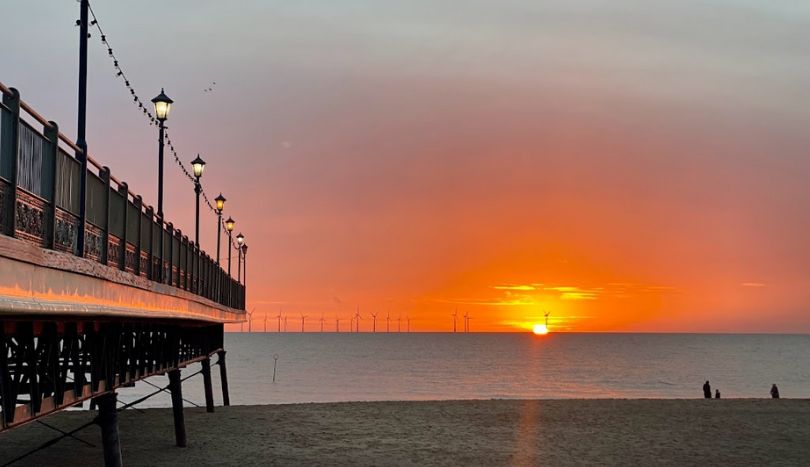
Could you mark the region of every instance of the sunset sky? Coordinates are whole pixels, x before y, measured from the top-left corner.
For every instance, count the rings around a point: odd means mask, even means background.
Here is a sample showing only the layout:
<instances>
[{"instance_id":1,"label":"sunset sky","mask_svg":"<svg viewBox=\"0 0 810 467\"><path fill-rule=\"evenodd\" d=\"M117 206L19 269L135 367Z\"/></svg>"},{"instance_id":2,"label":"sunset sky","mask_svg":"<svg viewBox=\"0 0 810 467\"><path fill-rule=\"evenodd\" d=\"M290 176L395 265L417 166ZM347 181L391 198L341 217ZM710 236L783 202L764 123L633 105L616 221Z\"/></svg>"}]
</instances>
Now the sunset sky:
<instances>
[{"instance_id":1,"label":"sunset sky","mask_svg":"<svg viewBox=\"0 0 810 467\"><path fill-rule=\"evenodd\" d=\"M790 0L693 0L307 1L163 1L117 2L98 0L91 4L137 93L147 102L163 88L176 102L168 123L176 148L188 162L199 152L208 163L202 183L212 198L221 191L228 200L226 210L248 242L248 306L258 323L267 315L273 330L279 310L290 317L290 329L300 329L300 314L308 315L308 330L317 331L321 315L333 331L337 315L344 330L358 305L364 330L371 330L370 312L378 312L378 329L384 328L384 315L410 317L413 331L452 331L452 310L470 314L472 331L527 331L549 311L552 331L810 332L810 17L810 3ZM0 81L19 89L24 100L75 138L78 4L73 1L33 0L4 3L0 33ZM90 43L88 138L90 153L155 205L157 133L138 112L95 33ZM193 232L193 188L170 161L167 170L166 215L187 233ZM215 217L205 213L202 247L215 253Z\"/></svg>"}]
</instances>

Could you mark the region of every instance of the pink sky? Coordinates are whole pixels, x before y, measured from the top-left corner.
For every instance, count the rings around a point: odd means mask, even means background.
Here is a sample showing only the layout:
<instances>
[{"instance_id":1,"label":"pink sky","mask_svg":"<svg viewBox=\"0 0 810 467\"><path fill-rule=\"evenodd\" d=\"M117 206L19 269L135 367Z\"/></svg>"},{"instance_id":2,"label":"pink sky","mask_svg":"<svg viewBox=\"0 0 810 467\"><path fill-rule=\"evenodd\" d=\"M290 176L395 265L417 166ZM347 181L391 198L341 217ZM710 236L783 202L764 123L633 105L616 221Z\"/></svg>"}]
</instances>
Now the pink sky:
<instances>
[{"instance_id":1,"label":"pink sky","mask_svg":"<svg viewBox=\"0 0 810 467\"><path fill-rule=\"evenodd\" d=\"M208 163L203 181L208 194L227 196L226 215L232 215L249 243L249 307L261 315L310 316L310 330L317 330L319 317L348 319L359 304L367 329L371 311L412 318L413 330L451 330L453 308L473 315L472 330L522 330L551 310L551 324L562 330L808 332L810 296L810 189L808 69L806 65L810 7L787 1L636 2L619 1L387 2L188 2L93 3L96 12L135 89L147 101L163 88L177 101L168 124L176 146L187 162L199 152ZM71 136L75 134L77 4L37 0L4 9L0 79ZM137 112L97 38L91 38L89 151L149 202L155 204L156 133ZM168 163L166 214L188 233L193 229L193 187ZM215 218L205 215L202 247L214 252ZM214 92L201 92L216 80Z\"/></svg>"}]
</instances>

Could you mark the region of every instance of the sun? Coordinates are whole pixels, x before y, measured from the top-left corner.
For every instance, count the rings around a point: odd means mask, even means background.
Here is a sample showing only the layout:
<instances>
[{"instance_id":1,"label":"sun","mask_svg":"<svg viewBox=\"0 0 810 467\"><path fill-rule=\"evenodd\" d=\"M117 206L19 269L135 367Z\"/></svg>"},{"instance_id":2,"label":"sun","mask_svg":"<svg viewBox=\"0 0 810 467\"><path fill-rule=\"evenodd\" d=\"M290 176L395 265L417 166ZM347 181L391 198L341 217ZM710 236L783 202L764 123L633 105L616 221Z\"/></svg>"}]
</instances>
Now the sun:
<instances>
[{"instance_id":1,"label":"sun","mask_svg":"<svg viewBox=\"0 0 810 467\"><path fill-rule=\"evenodd\" d=\"M547 326L544 324L535 324L533 327L533 333L536 335L545 335L549 333Z\"/></svg>"}]
</instances>

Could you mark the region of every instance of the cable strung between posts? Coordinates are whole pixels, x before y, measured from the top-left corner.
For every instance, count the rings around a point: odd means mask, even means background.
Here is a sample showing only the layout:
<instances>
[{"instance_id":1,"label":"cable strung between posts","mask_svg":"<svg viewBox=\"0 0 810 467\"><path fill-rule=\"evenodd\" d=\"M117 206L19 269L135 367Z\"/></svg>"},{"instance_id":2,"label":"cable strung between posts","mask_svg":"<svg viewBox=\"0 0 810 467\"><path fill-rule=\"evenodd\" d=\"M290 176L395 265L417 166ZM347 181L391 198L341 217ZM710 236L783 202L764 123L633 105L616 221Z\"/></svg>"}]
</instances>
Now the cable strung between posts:
<instances>
[{"instance_id":1,"label":"cable strung between posts","mask_svg":"<svg viewBox=\"0 0 810 467\"><path fill-rule=\"evenodd\" d=\"M40 420L36 420L37 423L48 428L58 432L62 434L66 437L69 437L88 446L92 447L96 447L95 445L87 441L77 437L59 428Z\"/></svg>"},{"instance_id":2,"label":"cable strung between posts","mask_svg":"<svg viewBox=\"0 0 810 467\"><path fill-rule=\"evenodd\" d=\"M141 381L144 382L160 390L160 392L166 392L170 393L169 389L168 391L168 386L165 388L161 388L161 387L154 384L145 379ZM201 406L194 402L184 398L183 397L183 401L196 407L200 407Z\"/></svg>"},{"instance_id":3,"label":"cable strung between posts","mask_svg":"<svg viewBox=\"0 0 810 467\"><path fill-rule=\"evenodd\" d=\"M112 47L109 42L91 5L88 4L90 14L92 19L89 26L95 26L98 31L102 45L107 49L107 53L111 60L116 71L116 77L121 78L125 86L133 98L133 102L148 120L150 126L155 126L159 124L158 120L149 109L148 104L143 101L135 91L129 79L126 75ZM195 177L189 172L176 151L167 129L165 134L168 147L175 161L183 173L192 183L196 183ZM203 188L201 193L209 209L216 215L216 210L210 201ZM227 234L223 224L219 226Z\"/></svg>"}]
</instances>

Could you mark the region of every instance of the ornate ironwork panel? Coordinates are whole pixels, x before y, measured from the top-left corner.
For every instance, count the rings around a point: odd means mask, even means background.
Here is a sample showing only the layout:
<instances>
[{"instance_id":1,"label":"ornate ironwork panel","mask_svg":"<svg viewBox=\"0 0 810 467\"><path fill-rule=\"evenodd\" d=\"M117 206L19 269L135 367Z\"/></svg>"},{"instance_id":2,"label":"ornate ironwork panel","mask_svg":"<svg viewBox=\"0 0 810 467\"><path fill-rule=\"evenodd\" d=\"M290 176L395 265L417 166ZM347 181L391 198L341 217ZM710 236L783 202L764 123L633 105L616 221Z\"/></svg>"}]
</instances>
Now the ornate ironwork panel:
<instances>
[{"instance_id":1,"label":"ornate ironwork panel","mask_svg":"<svg viewBox=\"0 0 810 467\"><path fill-rule=\"evenodd\" d=\"M107 264L114 267L118 267L121 251L121 240L117 237L110 234L108 237L108 247Z\"/></svg>"},{"instance_id":2,"label":"ornate ironwork panel","mask_svg":"<svg viewBox=\"0 0 810 467\"><path fill-rule=\"evenodd\" d=\"M85 243L85 256L96 261L101 261L101 254L103 239L103 233L101 229L89 223L86 224Z\"/></svg>"},{"instance_id":3,"label":"ornate ironwork panel","mask_svg":"<svg viewBox=\"0 0 810 467\"><path fill-rule=\"evenodd\" d=\"M44 247L46 223L45 225L45 214L50 208L45 201L24 191L18 190L18 197L16 205L16 235L20 238Z\"/></svg>"},{"instance_id":4,"label":"ornate ironwork panel","mask_svg":"<svg viewBox=\"0 0 810 467\"><path fill-rule=\"evenodd\" d=\"M147 277L148 271L149 266L148 253L142 250L141 252L140 261L140 275L144 277Z\"/></svg>"},{"instance_id":5,"label":"ornate ironwork panel","mask_svg":"<svg viewBox=\"0 0 810 467\"><path fill-rule=\"evenodd\" d=\"M55 236L55 248L59 250L75 254L77 250L77 240L78 218L75 216L61 209L57 209L56 215Z\"/></svg>"},{"instance_id":6,"label":"ornate ironwork panel","mask_svg":"<svg viewBox=\"0 0 810 467\"><path fill-rule=\"evenodd\" d=\"M127 272L134 273L136 269L137 262L136 251L136 247L132 243L126 242L125 263L125 269Z\"/></svg>"}]
</instances>

